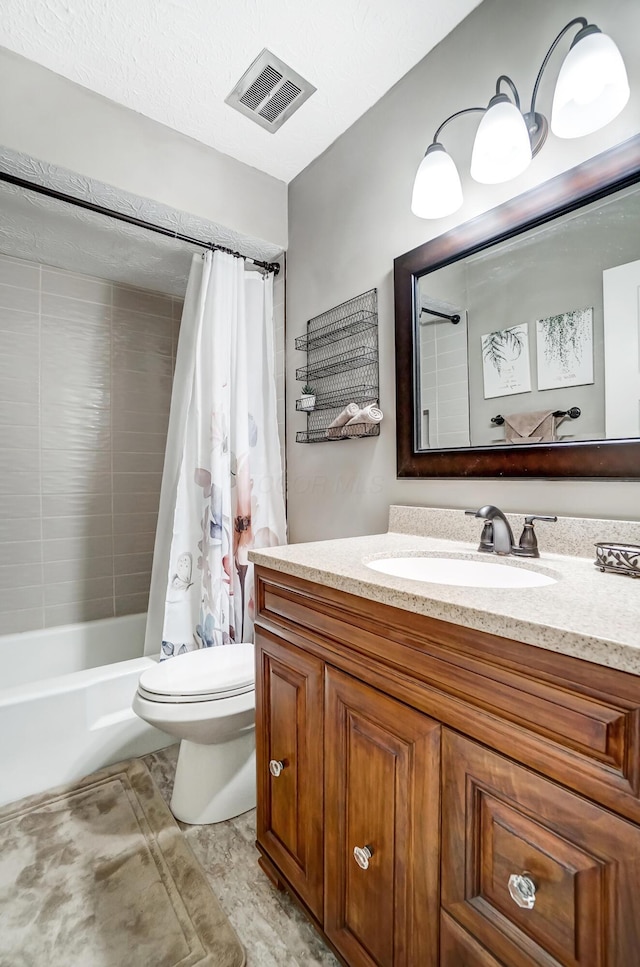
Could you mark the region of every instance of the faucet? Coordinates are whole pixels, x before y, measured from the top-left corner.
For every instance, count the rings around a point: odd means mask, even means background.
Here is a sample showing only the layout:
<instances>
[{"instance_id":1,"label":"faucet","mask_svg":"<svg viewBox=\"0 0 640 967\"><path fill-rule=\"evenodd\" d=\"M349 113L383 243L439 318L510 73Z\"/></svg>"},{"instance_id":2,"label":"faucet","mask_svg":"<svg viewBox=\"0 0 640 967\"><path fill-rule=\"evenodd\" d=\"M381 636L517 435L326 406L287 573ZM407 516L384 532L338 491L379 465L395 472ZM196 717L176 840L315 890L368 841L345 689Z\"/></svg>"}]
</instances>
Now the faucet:
<instances>
[{"instance_id":1,"label":"faucet","mask_svg":"<svg viewBox=\"0 0 640 967\"><path fill-rule=\"evenodd\" d=\"M551 516L531 515L526 517L523 531L518 547L514 543L513 532L507 519L501 510L493 505L488 505L476 511L466 510L465 514L486 520L478 550L485 552L491 552L501 555L511 555L536 558L540 556L533 525L536 520L557 522L557 516Z\"/></svg>"},{"instance_id":2,"label":"faucet","mask_svg":"<svg viewBox=\"0 0 640 967\"><path fill-rule=\"evenodd\" d=\"M487 521L491 523L493 535L493 552L499 555L510 555L514 549L514 539L512 530L508 521L503 512L498 508L493 505L487 505L476 511L466 511L465 513Z\"/></svg>"}]
</instances>

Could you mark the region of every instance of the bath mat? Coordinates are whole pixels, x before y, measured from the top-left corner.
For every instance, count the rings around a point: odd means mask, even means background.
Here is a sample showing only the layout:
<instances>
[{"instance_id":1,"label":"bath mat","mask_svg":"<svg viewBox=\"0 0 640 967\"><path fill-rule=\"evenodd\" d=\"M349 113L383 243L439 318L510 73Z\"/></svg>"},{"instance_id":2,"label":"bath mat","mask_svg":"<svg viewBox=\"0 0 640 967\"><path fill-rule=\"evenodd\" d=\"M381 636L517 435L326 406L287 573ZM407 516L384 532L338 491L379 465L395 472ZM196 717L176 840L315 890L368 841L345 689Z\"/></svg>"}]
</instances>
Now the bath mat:
<instances>
[{"instance_id":1,"label":"bath mat","mask_svg":"<svg viewBox=\"0 0 640 967\"><path fill-rule=\"evenodd\" d=\"M0 808L0 967L243 967L245 953L144 763L134 759L102 770L76 783Z\"/></svg>"}]
</instances>

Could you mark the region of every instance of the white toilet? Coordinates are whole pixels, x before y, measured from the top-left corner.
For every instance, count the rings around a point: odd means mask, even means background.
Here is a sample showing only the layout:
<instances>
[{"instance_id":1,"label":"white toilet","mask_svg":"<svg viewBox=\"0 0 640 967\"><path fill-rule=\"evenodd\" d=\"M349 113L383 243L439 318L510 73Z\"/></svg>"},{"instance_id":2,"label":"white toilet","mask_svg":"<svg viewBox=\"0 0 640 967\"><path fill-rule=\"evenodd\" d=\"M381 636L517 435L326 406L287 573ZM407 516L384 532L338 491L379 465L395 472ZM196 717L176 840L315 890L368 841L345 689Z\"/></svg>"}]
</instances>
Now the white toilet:
<instances>
[{"instance_id":1,"label":"white toilet","mask_svg":"<svg viewBox=\"0 0 640 967\"><path fill-rule=\"evenodd\" d=\"M170 810L178 819L189 824L216 823L233 817L254 807L256 803L255 748L255 673L253 644L242 644L205 648L168 659L142 672L132 708L144 721L181 740Z\"/></svg>"}]
</instances>

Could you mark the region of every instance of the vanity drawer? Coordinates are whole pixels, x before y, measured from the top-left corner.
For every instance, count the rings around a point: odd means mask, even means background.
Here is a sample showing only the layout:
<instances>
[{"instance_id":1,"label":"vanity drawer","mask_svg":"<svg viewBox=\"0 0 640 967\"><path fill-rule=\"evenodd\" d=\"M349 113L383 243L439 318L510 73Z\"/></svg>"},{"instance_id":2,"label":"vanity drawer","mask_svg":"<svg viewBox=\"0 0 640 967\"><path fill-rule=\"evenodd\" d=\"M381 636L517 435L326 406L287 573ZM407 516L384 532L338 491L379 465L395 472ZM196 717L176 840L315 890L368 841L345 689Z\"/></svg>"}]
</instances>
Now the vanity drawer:
<instances>
[{"instance_id":1,"label":"vanity drawer","mask_svg":"<svg viewBox=\"0 0 640 967\"><path fill-rule=\"evenodd\" d=\"M640 678L536 647L373 602L285 575L258 570L258 621L299 632L323 659L355 674L413 706L633 818L640 822L639 778L640 754Z\"/></svg>"},{"instance_id":2,"label":"vanity drawer","mask_svg":"<svg viewBox=\"0 0 640 967\"><path fill-rule=\"evenodd\" d=\"M442 907L464 930L510 967L561 967L627 967L636 962L640 943L640 920L637 909L640 886L640 828L465 738L444 729L442 753L443 783L442 820ZM527 908L524 903L530 883L536 888Z\"/></svg>"}]
</instances>

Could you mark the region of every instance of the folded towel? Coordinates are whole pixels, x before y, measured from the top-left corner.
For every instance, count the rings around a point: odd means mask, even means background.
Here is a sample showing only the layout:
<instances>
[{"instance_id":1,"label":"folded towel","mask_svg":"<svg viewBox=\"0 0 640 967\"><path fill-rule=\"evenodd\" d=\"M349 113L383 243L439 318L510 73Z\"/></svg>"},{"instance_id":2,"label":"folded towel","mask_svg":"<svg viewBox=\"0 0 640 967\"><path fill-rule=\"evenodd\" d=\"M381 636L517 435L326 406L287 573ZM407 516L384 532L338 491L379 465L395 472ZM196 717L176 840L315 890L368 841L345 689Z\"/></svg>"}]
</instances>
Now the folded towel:
<instances>
[{"instance_id":1,"label":"folded towel","mask_svg":"<svg viewBox=\"0 0 640 967\"><path fill-rule=\"evenodd\" d=\"M383 420L383 412L374 404L369 404L361 409L347 422L346 427L358 424L377 424Z\"/></svg>"},{"instance_id":2,"label":"folded towel","mask_svg":"<svg viewBox=\"0 0 640 967\"><path fill-rule=\"evenodd\" d=\"M329 424L329 428L340 427L344 425L360 411L358 404L352 402L347 405L337 417Z\"/></svg>"},{"instance_id":3,"label":"folded towel","mask_svg":"<svg viewBox=\"0 0 640 967\"><path fill-rule=\"evenodd\" d=\"M348 404L336 418L329 425L327 432L327 436L332 437L340 437L343 426L347 424L354 416L360 412L360 407L354 402Z\"/></svg>"},{"instance_id":4,"label":"folded towel","mask_svg":"<svg viewBox=\"0 0 640 967\"><path fill-rule=\"evenodd\" d=\"M505 415L505 443L547 443L556 441L556 419L553 411L534 412Z\"/></svg>"}]
</instances>

